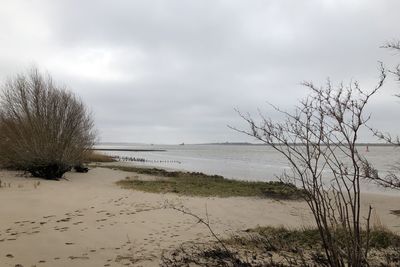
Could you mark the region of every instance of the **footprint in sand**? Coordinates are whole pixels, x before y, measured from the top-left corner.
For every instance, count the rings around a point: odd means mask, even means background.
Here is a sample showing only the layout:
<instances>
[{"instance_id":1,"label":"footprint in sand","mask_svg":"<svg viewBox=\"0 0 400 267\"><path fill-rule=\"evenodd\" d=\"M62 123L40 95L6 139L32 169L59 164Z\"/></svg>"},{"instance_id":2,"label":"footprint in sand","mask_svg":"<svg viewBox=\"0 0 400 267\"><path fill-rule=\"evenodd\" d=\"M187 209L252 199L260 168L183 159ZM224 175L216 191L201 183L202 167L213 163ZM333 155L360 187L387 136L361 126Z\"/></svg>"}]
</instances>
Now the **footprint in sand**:
<instances>
[{"instance_id":1,"label":"footprint in sand","mask_svg":"<svg viewBox=\"0 0 400 267\"><path fill-rule=\"evenodd\" d=\"M67 222L71 220L71 218L69 217L55 221L58 222Z\"/></svg>"},{"instance_id":2,"label":"footprint in sand","mask_svg":"<svg viewBox=\"0 0 400 267\"><path fill-rule=\"evenodd\" d=\"M68 258L72 260L77 259L89 259L89 257L85 256L69 256Z\"/></svg>"},{"instance_id":3,"label":"footprint in sand","mask_svg":"<svg viewBox=\"0 0 400 267\"><path fill-rule=\"evenodd\" d=\"M13 258L15 257L11 254L7 254L6 257L9 258Z\"/></svg>"},{"instance_id":4,"label":"footprint in sand","mask_svg":"<svg viewBox=\"0 0 400 267\"><path fill-rule=\"evenodd\" d=\"M70 228L68 227L64 227L60 228L56 226L54 229L55 230L60 232L64 232L68 230Z\"/></svg>"}]
</instances>

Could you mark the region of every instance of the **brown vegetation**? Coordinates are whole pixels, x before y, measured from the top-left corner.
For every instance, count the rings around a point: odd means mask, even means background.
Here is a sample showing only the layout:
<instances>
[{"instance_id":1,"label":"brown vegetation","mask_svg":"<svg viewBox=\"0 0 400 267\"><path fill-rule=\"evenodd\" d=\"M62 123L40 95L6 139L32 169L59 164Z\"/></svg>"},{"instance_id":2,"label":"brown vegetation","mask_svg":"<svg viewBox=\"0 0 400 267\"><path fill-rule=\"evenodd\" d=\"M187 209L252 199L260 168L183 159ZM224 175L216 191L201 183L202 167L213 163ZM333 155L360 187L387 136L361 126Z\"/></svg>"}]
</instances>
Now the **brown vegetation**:
<instances>
[{"instance_id":1,"label":"brown vegetation","mask_svg":"<svg viewBox=\"0 0 400 267\"><path fill-rule=\"evenodd\" d=\"M0 162L3 167L10 167L30 172L34 176L49 179L57 179L73 167L81 165L86 151L92 147L95 137L92 118L82 101L73 94L65 89L54 84L51 77L42 75L37 69L33 68L28 74L20 74L10 79L1 87L0 102Z\"/></svg>"},{"instance_id":2,"label":"brown vegetation","mask_svg":"<svg viewBox=\"0 0 400 267\"><path fill-rule=\"evenodd\" d=\"M104 162L115 162L116 160L111 156L96 152L96 151L91 150L84 152L83 161L85 163Z\"/></svg>"}]
</instances>

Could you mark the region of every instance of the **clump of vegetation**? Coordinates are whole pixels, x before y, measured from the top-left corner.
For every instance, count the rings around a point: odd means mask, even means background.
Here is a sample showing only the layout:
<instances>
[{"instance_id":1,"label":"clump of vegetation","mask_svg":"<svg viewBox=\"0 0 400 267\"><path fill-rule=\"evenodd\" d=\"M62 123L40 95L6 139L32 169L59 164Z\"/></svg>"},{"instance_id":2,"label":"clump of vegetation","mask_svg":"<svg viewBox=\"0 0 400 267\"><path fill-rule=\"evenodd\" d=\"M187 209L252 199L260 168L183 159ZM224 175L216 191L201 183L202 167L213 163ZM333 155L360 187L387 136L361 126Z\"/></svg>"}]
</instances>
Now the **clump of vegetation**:
<instances>
[{"instance_id":1,"label":"clump of vegetation","mask_svg":"<svg viewBox=\"0 0 400 267\"><path fill-rule=\"evenodd\" d=\"M303 191L292 184L274 181L268 182L260 182L244 181L227 179L218 175L208 175L203 173L197 172L167 171L162 169L154 168L122 167L123 166L106 166L109 168L149 175L159 176L163 178L152 180L126 179L117 182L121 187L155 193L174 193L182 195L196 196L209 197L207 196L228 197L261 197L279 199L287 199L296 200L302 198Z\"/></svg>"},{"instance_id":2,"label":"clump of vegetation","mask_svg":"<svg viewBox=\"0 0 400 267\"><path fill-rule=\"evenodd\" d=\"M84 154L83 161L83 162L87 163L100 162L115 162L116 160L111 156L96 152L91 150L92 151L88 151Z\"/></svg>"},{"instance_id":3,"label":"clump of vegetation","mask_svg":"<svg viewBox=\"0 0 400 267\"><path fill-rule=\"evenodd\" d=\"M269 239L269 241L275 244L279 244L281 242L285 242L277 246L281 249L285 244L290 244L296 247L305 248L322 248L322 242L317 228L292 229L288 229L284 227L255 227L257 228L245 230L246 233L253 234ZM370 230L369 234L370 236L369 245L370 247L379 249L391 247L396 247L400 248L400 236L382 227L377 227ZM344 231L341 228L333 230L339 243L345 243L347 238ZM234 242L244 239L241 237L238 239L237 237L229 240L230 242ZM363 230L360 235L366 236L367 232Z\"/></svg>"},{"instance_id":4,"label":"clump of vegetation","mask_svg":"<svg viewBox=\"0 0 400 267\"><path fill-rule=\"evenodd\" d=\"M186 243L174 251L164 254L162 258L162 266L187 266L191 263L197 264L203 266L330 266L326 257L323 253L323 243L319 235L318 229L313 228L303 229L289 229L282 227L258 227L222 240L224 247L218 242L204 244ZM371 250L366 262L363 266L398 266L400 263L400 236L388 230L380 228L371 229L370 246ZM347 237L339 233L339 242L346 242L342 239ZM364 230L361 234L365 235L367 234Z\"/></svg>"},{"instance_id":5,"label":"clump of vegetation","mask_svg":"<svg viewBox=\"0 0 400 267\"><path fill-rule=\"evenodd\" d=\"M50 76L43 75L35 68L28 73L17 75L2 86L0 96L0 164L4 167L13 168L29 172L34 176L49 179L58 179L73 167L82 165L86 152L93 146L95 139L94 125L91 115L81 100L63 87L57 86Z\"/></svg>"}]
</instances>

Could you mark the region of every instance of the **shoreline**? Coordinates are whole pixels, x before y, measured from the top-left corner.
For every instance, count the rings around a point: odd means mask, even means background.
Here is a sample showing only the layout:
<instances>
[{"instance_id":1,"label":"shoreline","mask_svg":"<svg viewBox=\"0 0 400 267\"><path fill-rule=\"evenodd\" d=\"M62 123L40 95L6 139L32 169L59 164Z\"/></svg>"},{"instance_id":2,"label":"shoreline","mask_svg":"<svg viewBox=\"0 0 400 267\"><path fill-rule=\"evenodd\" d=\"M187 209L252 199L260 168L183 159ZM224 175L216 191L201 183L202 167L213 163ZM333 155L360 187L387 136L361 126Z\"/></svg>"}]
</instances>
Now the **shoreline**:
<instances>
[{"instance_id":1,"label":"shoreline","mask_svg":"<svg viewBox=\"0 0 400 267\"><path fill-rule=\"evenodd\" d=\"M143 179L154 179L158 177L100 168L93 168L86 174L70 172L65 175L68 180L52 181L21 176L19 172L7 171L0 171L0 178L5 187L0 189L0 217L0 261L9 266L20 264L24 266L120 266L132 262L133 256L138 266L158 266L162 252L174 249L184 242L206 242L213 240L208 230L194 219L171 209L165 208L166 204L183 205L192 212L203 217L208 214L213 230L221 236L226 237L234 233L259 226L285 226L289 228L300 228L314 225L305 201L287 201L249 197L191 197L172 194L162 194L148 193L121 188L115 183L133 174ZM399 209L400 197L372 194L363 194L366 200L362 205L366 207L372 203L376 209L375 220L395 232L400 233L400 217L390 213L390 210Z\"/></svg>"},{"instance_id":2,"label":"shoreline","mask_svg":"<svg viewBox=\"0 0 400 267\"><path fill-rule=\"evenodd\" d=\"M175 171L182 172L192 172L184 168L175 168L160 164L156 164L148 163L149 164L139 162L119 161L103 163L99 165L94 164L93 166L101 167L101 165L108 166L106 167L116 166L144 168L156 168L171 172ZM371 182L362 182L361 185L363 194L379 195L392 196L400 196L400 189L385 188L377 185ZM254 182L265 182L274 181L271 179L266 180L260 179L256 179L248 178L248 179L237 177L227 177L220 174L216 174L222 176L226 179L231 180L243 181ZM215 175L214 173L204 172L207 175Z\"/></svg>"},{"instance_id":3,"label":"shoreline","mask_svg":"<svg viewBox=\"0 0 400 267\"><path fill-rule=\"evenodd\" d=\"M211 175L221 175L228 179L254 181L270 181L281 175L285 172L290 173L291 169L287 161L284 157L274 150L265 146L206 146L202 145L168 146L139 146L141 145L131 146L127 145L115 146L109 145L102 148L115 148L166 149L166 152L103 152L109 155L138 159L127 164L138 165L144 165L150 167L165 168L178 170L202 172ZM360 146L358 149L361 156L366 158L370 162L374 168L378 170L380 175L384 176L392 172L399 174L393 167L397 163L398 149L393 147L381 146L377 146L369 147L368 153L365 146ZM392 190L384 189L370 182L362 182L362 190L374 193L381 193L391 195L399 194L397 190Z\"/></svg>"}]
</instances>

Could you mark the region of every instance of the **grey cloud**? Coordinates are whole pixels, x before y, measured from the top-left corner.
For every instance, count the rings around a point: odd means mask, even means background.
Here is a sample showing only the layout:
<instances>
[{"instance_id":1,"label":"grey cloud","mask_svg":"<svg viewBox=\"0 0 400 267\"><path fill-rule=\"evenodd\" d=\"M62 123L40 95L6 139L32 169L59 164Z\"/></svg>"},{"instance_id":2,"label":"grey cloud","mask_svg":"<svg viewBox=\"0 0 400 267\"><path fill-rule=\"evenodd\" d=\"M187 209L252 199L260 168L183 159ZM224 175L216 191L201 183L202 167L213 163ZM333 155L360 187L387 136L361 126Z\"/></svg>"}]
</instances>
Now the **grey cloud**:
<instances>
[{"instance_id":1,"label":"grey cloud","mask_svg":"<svg viewBox=\"0 0 400 267\"><path fill-rule=\"evenodd\" d=\"M317 84L324 84L328 76L336 83L357 79L367 88L373 86L378 74L377 63L380 59L392 67L400 58L379 47L387 40L400 37L397 27L400 2L393 0L343 1L318 0L298 1L281 0L271 1L126 1L75 1L44 1L33 4L22 1L5 1L0 4L0 17L3 48L0 52L0 77L4 77L34 62L54 75L56 79L66 83L92 107L102 141L123 141L157 143L239 141L248 139L227 128L227 124L245 127L232 108L255 113L259 107L272 116L276 116L265 104L267 100L288 110L308 92L299 84L304 80L313 80ZM371 110L380 118L385 114L395 114L400 107L393 95L400 87L395 82L388 82L386 88L371 104ZM389 131L400 132L393 122L396 118L387 117L378 124Z\"/></svg>"}]
</instances>

